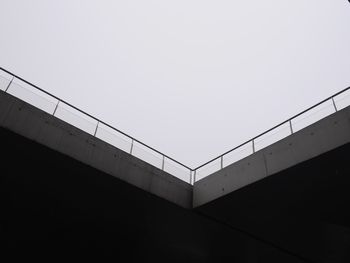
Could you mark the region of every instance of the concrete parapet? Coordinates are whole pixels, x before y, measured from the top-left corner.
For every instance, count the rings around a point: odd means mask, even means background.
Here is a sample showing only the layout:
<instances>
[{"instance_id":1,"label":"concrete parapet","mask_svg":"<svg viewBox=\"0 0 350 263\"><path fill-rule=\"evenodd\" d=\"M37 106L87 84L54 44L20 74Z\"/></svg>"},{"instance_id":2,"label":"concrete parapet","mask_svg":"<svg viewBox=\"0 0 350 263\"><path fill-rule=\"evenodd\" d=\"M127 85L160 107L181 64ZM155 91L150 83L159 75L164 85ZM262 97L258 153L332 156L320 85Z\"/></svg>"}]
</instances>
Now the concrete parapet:
<instances>
[{"instance_id":1,"label":"concrete parapet","mask_svg":"<svg viewBox=\"0 0 350 263\"><path fill-rule=\"evenodd\" d=\"M46 146L102 171L167 200L185 208L191 208L192 204L192 186L185 182L131 155L55 117L11 95L0 91L0 126ZM40 159L37 164L40 165Z\"/></svg>"},{"instance_id":2,"label":"concrete parapet","mask_svg":"<svg viewBox=\"0 0 350 263\"><path fill-rule=\"evenodd\" d=\"M308 160L338 147L350 142L350 107L347 107L281 140L239 161L234 163L215 173L196 182L194 185L193 207L197 207L266 177L277 173L304 161Z\"/></svg>"}]
</instances>

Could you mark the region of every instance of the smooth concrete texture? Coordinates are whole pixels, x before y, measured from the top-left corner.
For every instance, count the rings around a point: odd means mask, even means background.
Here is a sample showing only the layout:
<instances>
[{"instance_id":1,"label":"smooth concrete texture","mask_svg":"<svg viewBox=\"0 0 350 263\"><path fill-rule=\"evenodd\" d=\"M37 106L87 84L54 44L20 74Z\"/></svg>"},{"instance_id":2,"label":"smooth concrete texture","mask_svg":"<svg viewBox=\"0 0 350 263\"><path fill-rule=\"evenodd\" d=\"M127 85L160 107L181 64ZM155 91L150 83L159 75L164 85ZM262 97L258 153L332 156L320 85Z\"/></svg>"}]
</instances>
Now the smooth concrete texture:
<instances>
[{"instance_id":1,"label":"smooth concrete texture","mask_svg":"<svg viewBox=\"0 0 350 263\"><path fill-rule=\"evenodd\" d=\"M350 163L350 142L333 150L325 153L248 185L212 201L194 209L197 212L221 223L251 234L300 256L308 262L329 263L350 263Z\"/></svg>"},{"instance_id":2,"label":"smooth concrete texture","mask_svg":"<svg viewBox=\"0 0 350 263\"><path fill-rule=\"evenodd\" d=\"M192 208L192 186L185 182L129 154L53 116L9 94L0 91L0 127L8 129L29 139L44 145L102 171L142 189L165 199L185 208Z\"/></svg>"},{"instance_id":3,"label":"smooth concrete texture","mask_svg":"<svg viewBox=\"0 0 350 263\"><path fill-rule=\"evenodd\" d=\"M193 206L197 207L209 202L257 181L291 167L350 142L350 107L347 107L287 137L237 162L232 164L217 172L209 176L198 181L194 185Z\"/></svg>"}]
</instances>

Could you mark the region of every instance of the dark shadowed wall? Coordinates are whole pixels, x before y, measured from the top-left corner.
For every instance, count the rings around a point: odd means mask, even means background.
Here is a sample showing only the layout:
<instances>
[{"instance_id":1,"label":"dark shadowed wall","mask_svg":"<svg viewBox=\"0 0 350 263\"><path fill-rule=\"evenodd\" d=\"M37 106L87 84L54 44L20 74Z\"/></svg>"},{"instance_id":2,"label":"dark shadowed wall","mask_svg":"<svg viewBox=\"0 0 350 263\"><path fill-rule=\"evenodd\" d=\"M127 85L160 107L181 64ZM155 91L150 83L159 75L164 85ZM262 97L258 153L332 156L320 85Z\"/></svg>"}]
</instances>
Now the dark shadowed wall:
<instances>
[{"instance_id":1,"label":"dark shadowed wall","mask_svg":"<svg viewBox=\"0 0 350 263\"><path fill-rule=\"evenodd\" d=\"M1 147L0 199L1 205L0 230L1 246L3 255L9 254L13 259L18 257L51 259L56 258L71 259L73 255L79 259L111 257L114 261L129 262L222 262L226 260L230 262L305 262L298 257L232 229L226 226L169 202L77 161L2 128L0 129Z\"/></svg>"},{"instance_id":2,"label":"dark shadowed wall","mask_svg":"<svg viewBox=\"0 0 350 263\"><path fill-rule=\"evenodd\" d=\"M313 262L350 262L350 147L350 143L334 150L261 180L197 208L196 211L211 218L227 224L234 228L242 230L268 241L304 257Z\"/></svg>"}]
</instances>

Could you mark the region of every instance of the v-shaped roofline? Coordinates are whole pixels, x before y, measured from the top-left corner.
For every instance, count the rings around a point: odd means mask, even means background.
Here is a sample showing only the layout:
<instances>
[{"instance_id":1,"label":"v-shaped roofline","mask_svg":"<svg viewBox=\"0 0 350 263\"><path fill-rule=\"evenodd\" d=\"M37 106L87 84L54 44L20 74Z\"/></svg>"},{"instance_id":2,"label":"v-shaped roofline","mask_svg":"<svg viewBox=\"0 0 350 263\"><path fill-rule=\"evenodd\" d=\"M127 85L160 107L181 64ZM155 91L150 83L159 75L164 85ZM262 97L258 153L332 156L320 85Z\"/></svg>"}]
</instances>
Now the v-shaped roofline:
<instances>
[{"instance_id":1,"label":"v-shaped roofline","mask_svg":"<svg viewBox=\"0 0 350 263\"><path fill-rule=\"evenodd\" d=\"M198 170L199 170L212 163L220 160L220 169L223 169L224 167L223 161L225 156L238 149L246 145L251 144L252 148L252 154L256 152L255 145L255 141L259 138L280 127L286 124L289 124L290 134L294 133L292 121L298 117L328 101L332 101L335 112L338 111L337 105L334 99L337 96L349 90L350 87L344 89L321 101L301 112L258 135L248 140L226 152L195 168L192 168L163 153L144 143L132 136L114 127L103 121L84 111L80 109L68 102L50 93L34 84L11 72L1 67L0 66L0 70L10 75L12 78L9 82L5 90L6 93L16 79L21 81L27 84L33 88L43 93L58 101L53 112L52 111L52 115L55 116L59 104L64 104L70 107L88 117L96 121L96 126L93 134L95 137L98 129L99 129L99 125L102 124L110 128L120 134L130 139L131 141L130 149L129 153L132 155L135 142L147 148L162 157L162 164L160 168L164 170L165 163L166 159L167 159L179 165L188 170L190 180L189 181L190 184L194 184Z\"/></svg>"}]
</instances>

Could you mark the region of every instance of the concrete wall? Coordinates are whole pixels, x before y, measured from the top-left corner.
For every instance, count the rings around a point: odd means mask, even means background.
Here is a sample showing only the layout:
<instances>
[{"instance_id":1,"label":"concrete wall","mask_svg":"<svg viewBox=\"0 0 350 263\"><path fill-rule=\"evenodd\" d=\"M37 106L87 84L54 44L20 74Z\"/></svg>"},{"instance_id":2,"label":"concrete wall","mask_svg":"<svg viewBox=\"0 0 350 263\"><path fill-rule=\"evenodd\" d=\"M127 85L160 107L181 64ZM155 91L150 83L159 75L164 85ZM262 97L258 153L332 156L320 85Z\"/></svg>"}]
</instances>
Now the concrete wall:
<instances>
[{"instance_id":1,"label":"concrete wall","mask_svg":"<svg viewBox=\"0 0 350 263\"><path fill-rule=\"evenodd\" d=\"M253 154L195 183L193 201L194 207L200 206L245 186L286 169L304 161L305 161L350 142L350 106L321 120Z\"/></svg>"},{"instance_id":2,"label":"concrete wall","mask_svg":"<svg viewBox=\"0 0 350 263\"><path fill-rule=\"evenodd\" d=\"M333 263L350 262L350 203L350 168L349 164L350 148L350 143L347 144L291 167L280 172L239 189L199 207L194 210L209 217L252 235L302 257L306 262Z\"/></svg>"},{"instance_id":3,"label":"concrete wall","mask_svg":"<svg viewBox=\"0 0 350 263\"><path fill-rule=\"evenodd\" d=\"M198 215L195 211L183 208L94 168L6 129L0 127L1 150L0 155L1 164L0 179L0 246L1 256L17 262L27 261L33 258L36 262L40 259L45 262L51 258L59 259L76 258L78 262L94 259L98 262L107 262L111 259L117 262L216 262L256 263L267 262L299 263L304 262L297 256L215 221L205 216Z\"/></svg>"},{"instance_id":4,"label":"concrete wall","mask_svg":"<svg viewBox=\"0 0 350 263\"><path fill-rule=\"evenodd\" d=\"M0 91L0 126L46 146L111 175L153 194L163 198L185 208L191 208L192 204L192 186L169 174L135 157L130 155L115 147L57 118L52 116L41 110L15 97ZM37 164L40 165L40 159Z\"/></svg>"}]
</instances>

